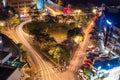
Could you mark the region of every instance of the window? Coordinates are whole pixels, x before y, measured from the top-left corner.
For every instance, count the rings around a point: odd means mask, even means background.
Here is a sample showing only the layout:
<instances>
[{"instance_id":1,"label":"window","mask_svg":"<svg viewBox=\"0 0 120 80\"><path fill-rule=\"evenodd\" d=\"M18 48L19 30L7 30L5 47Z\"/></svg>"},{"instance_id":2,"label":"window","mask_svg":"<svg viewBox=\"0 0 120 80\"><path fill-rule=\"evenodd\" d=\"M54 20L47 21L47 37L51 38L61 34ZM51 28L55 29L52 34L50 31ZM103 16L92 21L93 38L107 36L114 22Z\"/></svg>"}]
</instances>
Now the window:
<instances>
[{"instance_id":1,"label":"window","mask_svg":"<svg viewBox=\"0 0 120 80\"><path fill-rule=\"evenodd\" d=\"M26 7L31 7L31 5L26 5Z\"/></svg>"},{"instance_id":2,"label":"window","mask_svg":"<svg viewBox=\"0 0 120 80\"><path fill-rule=\"evenodd\" d=\"M18 8L18 6L14 6L14 8Z\"/></svg>"},{"instance_id":3,"label":"window","mask_svg":"<svg viewBox=\"0 0 120 80\"><path fill-rule=\"evenodd\" d=\"M116 49L116 51L115 52L120 55L120 49Z\"/></svg>"},{"instance_id":4,"label":"window","mask_svg":"<svg viewBox=\"0 0 120 80\"><path fill-rule=\"evenodd\" d=\"M26 3L31 3L31 1L26 1Z\"/></svg>"},{"instance_id":5,"label":"window","mask_svg":"<svg viewBox=\"0 0 120 80\"><path fill-rule=\"evenodd\" d=\"M17 5L17 2L13 3L11 4L13 5Z\"/></svg>"},{"instance_id":6,"label":"window","mask_svg":"<svg viewBox=\"0 0 120 80\"><path fill-rule=\"evenodd\" d=\"M24 2L19 2L19 4L24 4Z\"/></svg>"},{"instance_id":7,"label":"window","mask_svg":"<svg viewBox=\"0 0 120 80\"><path fill-rule=\"evenodd\" d=\"M19 6L19 8L23 8L25 6Z\"/></svg>"},{"instance_id":8,"label":"window","mask_svg":"<svg viewBox=\"0 0 120 80\"><path fill-rule=\"evenodd\" d=\"M119 31L115 30L112 32L117 35L120 35Z\"/></svg>"}]
</instances>

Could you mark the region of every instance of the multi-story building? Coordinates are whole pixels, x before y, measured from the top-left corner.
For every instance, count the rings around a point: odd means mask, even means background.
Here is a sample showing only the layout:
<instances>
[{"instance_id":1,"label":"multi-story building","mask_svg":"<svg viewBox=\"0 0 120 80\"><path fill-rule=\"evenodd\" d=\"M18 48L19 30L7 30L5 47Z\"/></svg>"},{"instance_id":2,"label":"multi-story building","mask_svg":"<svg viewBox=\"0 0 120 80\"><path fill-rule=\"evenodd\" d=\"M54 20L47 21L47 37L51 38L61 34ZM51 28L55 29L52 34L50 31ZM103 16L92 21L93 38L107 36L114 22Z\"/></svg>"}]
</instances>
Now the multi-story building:
<instances>
[{"instance_id":1,"label":"multi-story building","mask_svg":"<svg viewBox=\"0 0 120 80\"><path fill-rule=\"evenodd\" d=\"M14 42L5 35L0 33L0 80L20 80L22 77L21 78L22 74L22 69L23 67L26 63L20 61L20 54L21 56L20 51L19 49Z\"/></svg>"},{"instance_id":2,"label":"multi-story building","mask_svg":"<svg viewBox=\"0 0 120 80\"><path fill-rule=\"evenodd\" d=\"M21 72L20 72L19 68L14 67L12 66L13 67L4 66L0 66L0 74L1 72L0 76L0 80L20 80L21 76Z\"/></svg>"},{"instance_id":3,"label":"multi-story building","mask_svg":"<svg viewBox=\"0 0 120 80\"><path fill-rule=\"evenodd\" d=\"M105 47L109 49L111 51L109 52L116 53L118 55L120 55L120 8L112 7L108 8L105 8L107 9L103 11L103 15L101 17L99 21L99 34L102 36L100 36L104 43Z\"/></svg>"},{"instance_id":4,"label":"multi-story building","mask_svg":"<svg viewBox=\"0 0 120 80\"><path fill-rule=\"evenodd\" d=\"M106 56L102 56L105 58L109 58L109 60L103 60L94 64L93 65L96 71L96 75L92 77L92 79L90 80L110 80L108 79L113 80L119 80L120 78L120 51L120 8L114 7L110 7L103 10L103 13L99 19L97 20L96 29L98 33L98 37L101 50L102 54Z\"/></svg>"},{"instance_id":5,"label":"multi-story building","mask_svg":"<svg viewBox=\"0 0 120 80\"><path fill-rule=\"evenodd\" d=\"M13 54L8 52L2 51L0 51L0 64L4 64L12 55Z\"/></svg>"},{"instance_id":6,"label":"multi-story building","mask_svg":"<svg viewBox=\"0 0 120 80\"><path fill-rule=\"evenodd\" d=\"M16 10L20 16L20 17L24 17L28 16L28 12L32 5L34 1L32 0L10 0L9 2L8 0L8 5Z\"/></svg>"},{"instance_id":7,"label":"multi-story building","mask_svg":"<svg viewBox=\"0 0 120 80\"><path fill-rule=\"evenodd\" d=\"M17 11L21 18L22 17L27 17L30 15L28 13L32 6L33 8L34 6L38 8L36 9L42 9L44 6L44 2L47 2L44 0L11 0L7 2L9 6L13 8Z\"/></svg>"}]
</instances>

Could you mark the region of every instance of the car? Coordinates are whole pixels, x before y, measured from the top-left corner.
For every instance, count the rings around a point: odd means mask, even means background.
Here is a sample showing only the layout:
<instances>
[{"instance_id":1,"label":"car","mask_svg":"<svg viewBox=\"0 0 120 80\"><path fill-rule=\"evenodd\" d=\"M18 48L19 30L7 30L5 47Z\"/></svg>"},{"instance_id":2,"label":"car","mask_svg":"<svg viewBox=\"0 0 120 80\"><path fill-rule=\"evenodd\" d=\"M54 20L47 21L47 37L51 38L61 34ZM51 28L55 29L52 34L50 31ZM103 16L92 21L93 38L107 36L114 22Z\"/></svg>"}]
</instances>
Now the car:
<instances>
[{"instance_id":1,"label":"car","mask_svg":"<svg viewBox=\"0 0 120 80\"><path fill-rule=\"evenodd\" d=\"M90 63L91 64L93 62L89 59L85 60L84 59L84 63Z\"/></svg>"},{"instance_id":2,"label":"car","mask_svg":"<svg viewBox=\"0 0 120 80\"><path fill-rule=\"evenodd\" d=\"M108 54L100 54L99 57L108 57Z\"/></svg>"}]
</instances>

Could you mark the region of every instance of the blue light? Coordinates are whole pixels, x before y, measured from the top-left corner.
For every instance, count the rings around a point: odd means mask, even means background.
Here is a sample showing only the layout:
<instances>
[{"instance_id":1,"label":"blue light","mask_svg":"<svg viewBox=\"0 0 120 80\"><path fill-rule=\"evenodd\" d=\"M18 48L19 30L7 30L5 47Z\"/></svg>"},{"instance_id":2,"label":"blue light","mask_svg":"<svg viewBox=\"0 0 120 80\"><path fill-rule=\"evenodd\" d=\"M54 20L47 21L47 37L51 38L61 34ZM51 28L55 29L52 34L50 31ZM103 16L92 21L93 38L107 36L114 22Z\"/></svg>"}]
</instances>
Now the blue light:
<instances>
[{"instance_id":1,"label":"blue light","mask_svg":"<svg viewBox=\"0 0 120 80\"><path fill-rule=\"evenodd\" d=\"M107 65L110 66L109 62Z\"/></svg>"},{"instance_id":2,"label":"blue light","mask_svg":"<svg viewBox=\"0 0 120 80\"><path fill-rule=\"evenodd\" d=\"M44 5L43 2L43 0L38 0L38 9L42 9Z\"/></svg>"},{"instance_id":3,"label":"blue light","mask_svg":"<svg viewBox=\"0 0 120 80\"><path fill-rule=\"evenodd\" d=\"M99 66L98 69L99 70L103 67Z\"/></svg>"},{"instance_id":4,"label":"blue light","mask_svg":"<svg viewBox=\"0 0 120 80\"><path fill-rule=\"evenodd\" d=\"M110 25L113 24L108 20L105 21Z\"/></svg>"}]
</instances>

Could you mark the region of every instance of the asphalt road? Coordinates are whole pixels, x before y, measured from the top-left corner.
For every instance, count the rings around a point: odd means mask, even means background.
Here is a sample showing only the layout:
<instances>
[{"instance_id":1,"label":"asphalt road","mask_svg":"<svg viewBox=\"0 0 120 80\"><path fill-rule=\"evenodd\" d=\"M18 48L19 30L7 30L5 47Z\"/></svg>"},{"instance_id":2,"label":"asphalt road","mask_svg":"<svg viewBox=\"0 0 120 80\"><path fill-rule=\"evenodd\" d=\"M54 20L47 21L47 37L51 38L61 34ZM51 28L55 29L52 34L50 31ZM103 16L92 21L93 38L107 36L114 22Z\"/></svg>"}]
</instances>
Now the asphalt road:
<instances>
[{"instance_id":1,"label":"asphalt road","mask_svg":"<svg viewBox=\"0 0 120 80\"><path fill-rule=\"evenodd\" d=\"M75 52L75 53L71 61L70 60L69 70L68 68L67 73L70 73L65 76L69 75L67 79L68 80L76 80L76 74L75 74L78 70L82 64L85 58L86 58L86 54L85 49L86 51L87 46L89 43L90 37L89 33L90 33L94 26L94 20L92 22L91 20L86 28L85 30L84 28L84 34L85 32L84 37L84 41L83 42L79 44L79 46Z\"/></svg>"},{"instance_id":2,"label":"asphalt road","mask_svg":"<svg viewBox=\"0 0 120 80\"><path fill-rule=\"evenodd\" d=\"M33 48L27 40L26 35L23 31L22 29L23 25L27 23L28 22L30 21L28 21L21 23L18 27L17 25L16 31L18 38L19 42L21 42L26 48L25 47L26 51L28 51L30 55L30 57L32 60L32 66L34 70L34 71L36 74L34 80L62 80L53 69L54 65L53 67L52 64L48 63L48 62L43 60L42 57L40 57L39 53Z\"/></svg>"},{"instance_id":3,"label":"asphalt road","mask_svg":"<svg viewBox=\"0 0 120 80\"><path fill-rule=\"evenodd\" d=\"M50 5L45 5L46 9L47 8L49 13L54 16L58 15L62 15L64 13L62 11L55 8Z\"/></svg>"},{"instance_id":4,"label":"asphalt road","mask_svg":"<svg viewBox=\"0 0 120 80\"><path fill-rule=\"evenodd\" d=\"M83 43L79 44L79 46L75 53L75 55L74 55L72 60L71 60L69 68L66 72L62 73L54 71L54 66L50 63L46 61L43 61L45 60L41 57L40 57L39 53L35 50L34 49L27 40L28 38L29 40L29 35L25 33L22 29L23 25L27 23L28 22L30 21L27 21L22 23L18 26L17 25L16 32L14 29L10 31L9 32L12 37L11 38L15 41L21 43L25 46L25 50L29 52L30 56L30 59L32 66L33 69L36 74L34 76L34 80L75 80L75 73L83 62L85 58L86 55L85 50L89 42L89 37L90 37L89 33L92 29L94 27L94 23L92 20L88 25L88 27L84 30L85 34Z\"/></svg>"}]
</instances>

